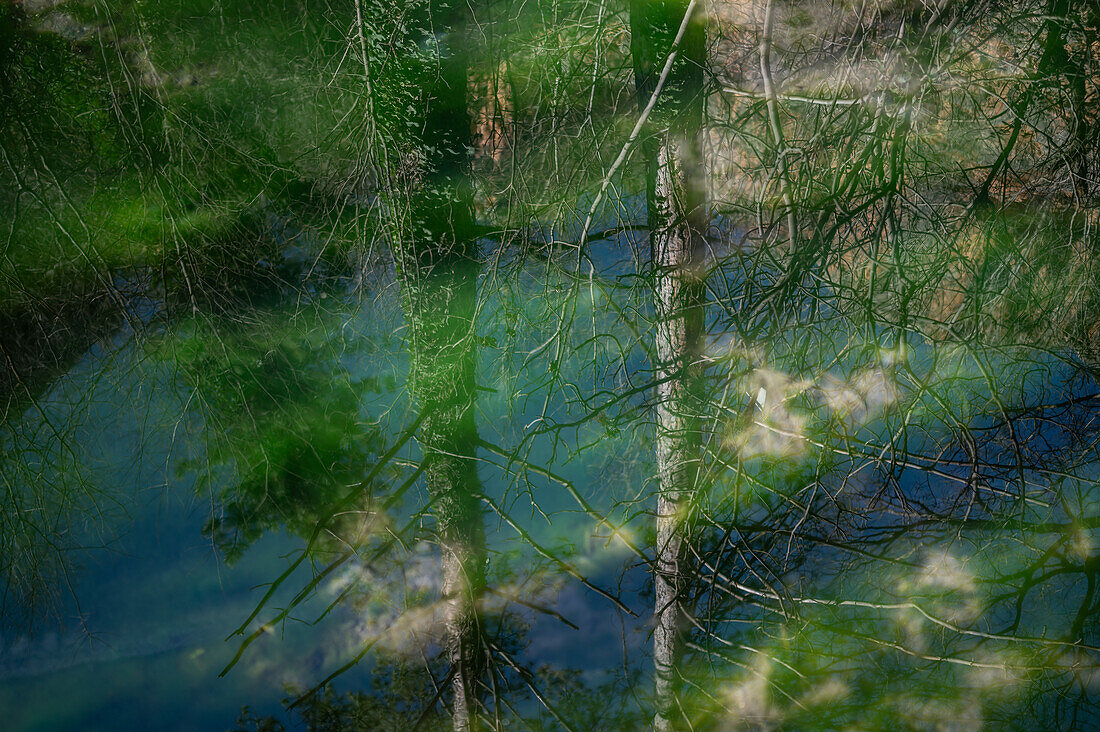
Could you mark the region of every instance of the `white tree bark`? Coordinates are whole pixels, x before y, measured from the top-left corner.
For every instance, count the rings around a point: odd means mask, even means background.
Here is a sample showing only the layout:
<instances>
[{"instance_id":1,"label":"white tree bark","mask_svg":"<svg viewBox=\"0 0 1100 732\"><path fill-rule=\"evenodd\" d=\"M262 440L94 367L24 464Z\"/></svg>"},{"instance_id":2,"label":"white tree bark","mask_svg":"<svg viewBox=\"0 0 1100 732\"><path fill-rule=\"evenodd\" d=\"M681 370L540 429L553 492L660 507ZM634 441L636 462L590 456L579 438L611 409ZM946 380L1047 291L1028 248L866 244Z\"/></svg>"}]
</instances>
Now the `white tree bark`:
<instances>
[{"instance_id":1,"label":"white tree bark","mask_svg":"<svg viewBox=\"0 0 1100 732\"><path fill-rule=\"evenodd\" d=\"M659 484L656 519L654 664L656 713L653 727L660 732L676 728L679 669L687 626L686 579L690 574L688 516L699 470L700 454L699 421L704 288L704 257L703 230L705 216L699 147L696 135L668 136L660 142L652 197L654 230L651 235L652 259L656 272L655 292L657 377L658 381L656 452Z\"/></svg>"}]
</instances>

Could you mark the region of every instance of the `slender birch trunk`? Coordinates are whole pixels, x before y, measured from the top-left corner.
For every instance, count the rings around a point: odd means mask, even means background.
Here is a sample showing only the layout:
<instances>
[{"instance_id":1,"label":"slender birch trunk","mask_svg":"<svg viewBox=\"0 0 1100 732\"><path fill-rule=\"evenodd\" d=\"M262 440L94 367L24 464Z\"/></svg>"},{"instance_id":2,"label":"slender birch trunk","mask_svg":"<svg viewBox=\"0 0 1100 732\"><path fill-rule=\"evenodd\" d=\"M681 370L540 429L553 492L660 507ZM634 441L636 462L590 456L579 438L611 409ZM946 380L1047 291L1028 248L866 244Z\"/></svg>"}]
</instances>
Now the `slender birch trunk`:
<instances>
[{"instance_id":1,"label":"slender birch trunk","mask_svg":"<svg viewBox=\"0 0 1100 732\"><path fill-rule=\"evenodd\" d=\"M659 381L657 407L657 463L659 483L656 519L655 619L654 642L656 712L653 726L662 732L676 728L679 670L687 624L686 595L691 574L689 511L699 472L701 445L699 423L704 300L702 226L703 201L698 187L689 182L698 165L698 145L693 138L664 139L659 147L653 201L657 216L652 236L652 258L656 273L655 293L657 377Z\"/></svg>"},{"instance_id":2,"label":"slender birch trunk","mask_svg":"<svg viewBox=\"0 0 1100 732\"><path fill-rule=\"evenodd\" d=\"M659 482L656 517L654 637L655 693L654 729L663 732L679 727L680 664L687 630L687 584L691 575L689 511L699 472L700 454L701 360L704 329L704 231L707 222L700 140L702 113L703 26L692 17L676 48L673 42L692 7L686 0L665 4L636 0L631 5L632 47L639 105L644 110L658 84L657 73L665 68L669 73L642 147L647 163L647 199L652 261L655 277L657 409L656 456ZM667 68L668 53L678 53L677 61Z\"/></svg>"}]
</instances>

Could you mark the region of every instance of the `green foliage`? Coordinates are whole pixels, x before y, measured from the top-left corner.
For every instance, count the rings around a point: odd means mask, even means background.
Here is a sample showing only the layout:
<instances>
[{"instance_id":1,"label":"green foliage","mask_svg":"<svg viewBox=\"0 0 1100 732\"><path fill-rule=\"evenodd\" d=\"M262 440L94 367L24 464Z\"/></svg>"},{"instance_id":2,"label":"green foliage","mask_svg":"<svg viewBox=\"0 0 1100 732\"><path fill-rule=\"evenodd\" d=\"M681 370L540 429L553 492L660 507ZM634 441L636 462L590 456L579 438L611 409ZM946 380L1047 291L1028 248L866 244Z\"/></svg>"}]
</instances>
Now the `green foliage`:
<instances>
[{"instance_id":1,"label":"green foliage","mask_svg":"<svg viewBox=\"0 0 1100 732\"><path fill-rule=\"evenodd\" d=\"M356 487L386 443L383 429L364 415L361 406L365 394L394 386L379 374L354 381L340 360L350 343L333 339L332 318L323 313L299 313L291 318L277 311L263 315L254 311L252 317L261 319L247 324L200 319L183 324L161 355L179 368L204 419L208 438L207 465L183 464L179 469L206 475L209 481L199 486L214 493L219 508L206 529L231 560L239 557L261 534L278 526L307 537L318 522L330 519L328 512L354 489L362 494L363 508L375 491L383 493L387 475L379 476L377 484ZM339 521L329 527L336 534L344 534ZM229 469L232 477L228 482L220 465Z\"/></svg>"}]
</instances>

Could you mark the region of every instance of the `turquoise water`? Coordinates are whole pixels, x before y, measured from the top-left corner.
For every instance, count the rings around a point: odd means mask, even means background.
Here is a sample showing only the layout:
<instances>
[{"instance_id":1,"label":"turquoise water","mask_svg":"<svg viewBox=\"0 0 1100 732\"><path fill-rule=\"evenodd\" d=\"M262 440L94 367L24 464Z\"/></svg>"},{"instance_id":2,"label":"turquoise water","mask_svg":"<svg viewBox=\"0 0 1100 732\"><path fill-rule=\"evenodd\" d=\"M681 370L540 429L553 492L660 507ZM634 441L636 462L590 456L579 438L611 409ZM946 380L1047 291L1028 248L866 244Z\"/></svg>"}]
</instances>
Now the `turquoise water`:
<instances>
[{"instance_id":1,"label":"turquoise water","mask_svg":"<svg viewBox=\"0 0 1100 732\"><path fill-rule=\"evenodd\" d=\"M416 418L405 385L404 327L396 287L382 276L366 293L339 279L248 313L243 323L211 317L166 319L151 307L138 334L127 328L92 349L4 430L4 479L42 511L62 561L40 578L53 589L34 628L6 620L0 662L0 699L11 729L231 729L244 705L295 726L281 699L319 683L373 642L375 650L334 682L338 691L376 691L378 663L431 657L438 649L438 551L425 541L427 494L411 476L420 457L413 441L401 445L371 485L361 554L324 573L341 548L329 544L298 566L249 622L267 587L300 557L318 511L375 466ZM749 670L775 684L865 705L869 725L882 710L857 696L869 667L851 659L878 658L883 643L909 650L891 661L899 688L873 695L905 709L906 689L932 695L950 710L972 693L991 720L1016 703L990 688L1026 689L1014 665L1054 678L1091 663L1089 652L1036 641L1093 632L1086 585L1094 543L1097 385L1071 359L1026 348L976 350L911 342L906 367L891 369L889 348L871 360L850 345L850 334L819 332L816 349L841 353L823 373L801 338L813 325L772 340L766 363L744 366L732 334L711 336L710 355L720 390L711 449L721 460L703 501L706 511L736 514L701 531L705 568L734 583L717 593L711 579L700 583L701 642L716 689L765 716L780 714L780 701L738 676L754 656L773 660ZM647 304L636 286L634 249L620 241L596 246L597 279L572 290L548 262L534 261L502 286L483 276L478 411L492 590L485 607L509 618L504 636L518 662L543 674L572 668L590 694L617 680L615 709L637 712L647 706L650 602L646 556L653 485L651 430L644 344L620 314L630 307L643 323ZM264 514L268 491L291 491L301 481L332 487L300 512ZM572 346L553 381L555 316L566 308L573 321ZM756 423L735 434L733 409L761 387ZM521 687L500 694L519 714L538 715L539 704ZM935 658L966 659L994 676L958 676L951 661L929 664ZM1037 556L1038 592L1020 591L1018 577ZM785 599L801 608L801 636L781 611ZM283 619L278 614L318 574L314 590ZM243 637L269 623L222 678ZM235 501L254 517L235 525L225 507ZM1062 573L1042 578L1051 551L1065 564ZM734 545L760 553L756 560L730 560ZM326 450L318 461L294 447L300 442ZM1023 641L991 640L1009 625ZM257 449L271 475L255 479ZM600 297L618 297L619 312L603 308ZM329 441L333 424L355 438ZM370 561L387 536L402 539ZM561 383L585 384L587 394L557 388ZM613 334L614 341L586 339L592 331ZM710 320L713 333L727 317L718 310ZM210 530L211 515L220 517L225 534ZM919 513L956 517L925 523ZM963 532L957 521L984 520Z\"/></svg>"},{"instance_id":2,"label":"turquoise water","mask_svg":"<svg viewBox=\"0 0 1100 732\"><path fill-rule=\"evenodd\" d=\"M288 685L308 688L355 654L363 620L359 610L340 607L316 625L311 624L355 572L354 562L319 585L316 597L296 609L292 617L253 644L223 680L217 675L235 655L240 638L225 639L253 612L264 587L288 567L307 542L274 523L230 563L205 528L224 488L240 479L232 457L210 456L225 447L218 430L233 426L231 416L198 406L205 394L162 353L214 332L189 320L166 325L148 311L143 333L126 330L92 349L5 429L6 479L43 503L56 502L57 538L64 550L60 573L42 579L55 584L47 610L32 632L13 623L3 629L0 698L14 729L118 729L149 725L169 729L229 729L244 705L289 721L280 704ZM377 423L386 439L393 439L414 419L404 385L405 358L400 351L401 315L391 288L379 296L337 292L316 300L325 307L269 311L273 329L307 324L298 333L332 359L321 362L321 380L372 381L354 411L358 419ZM624 626L635 649L646 640L643 621L627 616L613 627L604 622L615 605L586 589L544 572L509 590L529 604L550 603L554 616L510 603L530 627L525 632L529 658L563 667L603 670L610 652L619 654ZM592 536L592 522L565 489L548 490L544 477L523 476L524 485L538 492L539 512L518 506L517 471L498 455L486 454L483 473L493 504L521 517L526 536L546 547L572 546L570 561L595 582L612 586L627 555ZM520 420L499 362L501 349L485 348L482 362L487 391L480 404L483 439L505 443L514 437L513 423L528 423L541 413L542 400L530 400ZM610 451L597 449L559 468L560 476L573 481L592 499L608 490L593 491L590 483ZM394 573L409 576L412 564L421 563L427 588L438 582L434 554L413 542L404 563L373 579L396 593ZM513 527L488 513L493 545L511 563L532 555ZM311 577L307 562L248 628L249 632L274 613ZM398 525L427 500L418 486L389 516ZM369 660L339 680L339 689L369 686ZM548 462L552 449L537 443L525 458L534 463ZM418 455L409 444L396 460L406 465ZM639 606L638 587L625 592L630 603ZM563 625L558 613L584 631Z\"/></svg>"}]
</instances>

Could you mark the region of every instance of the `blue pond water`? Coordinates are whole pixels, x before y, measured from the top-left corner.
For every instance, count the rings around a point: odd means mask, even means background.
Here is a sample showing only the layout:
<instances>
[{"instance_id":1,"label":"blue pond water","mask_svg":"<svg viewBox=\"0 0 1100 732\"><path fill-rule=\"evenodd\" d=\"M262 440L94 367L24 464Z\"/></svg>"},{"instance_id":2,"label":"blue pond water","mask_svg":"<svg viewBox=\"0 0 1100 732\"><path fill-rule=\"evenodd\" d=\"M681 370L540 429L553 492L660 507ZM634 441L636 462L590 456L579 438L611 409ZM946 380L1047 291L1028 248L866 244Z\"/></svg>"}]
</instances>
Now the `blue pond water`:
<instances>
[{"instance_id":1,"label":"blue pond water","mask_svg":"<svg viewBox=\"0 0 1100 732\"><path fill-rule=\"evenodd\" d=\"M129 326L93 348L2 432L3 481L50 530L61 563L49 574L55 612L33 631L6 620L0 638L0 708L6 710L4 728L17 730L230 729L244 705L294 724L282 707L287 685L311 687L356 654L367 638L388 633L395 646L414 635L384 608L344 603L314 623L347 584L357 579L377 602L439 584L434 551L413 542L391 564L367 569L353 560L320 582L314 595L252 645L223 679L219 677L242 638L229 637L306 545L302 533L270 525L230 564L204 528L217 508L219 486L233 484L241 466L217 453L228 420L203 409L195 379L184 376L164 351L195 341L202 328L158 321L156 303L143 302L136 314L147 330L136 334ZM491 508L485 515L495 567L516 564L520 571L500 571L499 596L525 627L520 655L525 665L580 669L589 681L635 671L644 697L649 638L646 569L638 556L582 508L573 491L643 542L653 484L651 417L639 418L651 393L631 388L648 378L644 344L648 302L636 274L644 244L625 231L592 246L596 282L573 287L551 261L530 263L503 288L487 273L483 280L478 419L481 438L557 474L552 481L484 449L480 473ZM823 331L816 340L841 356L798 368L799 333L778 334L741 376L727 378L740 406L764 383L778 411L766 412L768 448L811 463L826 454L832 462L819 486L852 511L868 510L868 495L888 509L900 495L928 504L957 499L960 484L969 485L981 514L983 501L1033 497L1035 516L1048 515L1051 481L1073 486L1078 510L1093 506L1097 385L1066 355L1023 348L979 350L909 342L907 374L884 387L888 359L844 346L851 334ZM374 289L317 288L266 313L275 329L303 327L306 341L333 357L317 368L349 385L372 381L356 408L359 418L376 426L382 443L392 442L415 418L405 384L408 367L397 288L382 277ZM730 355L745 345L723 328L721 308L709 317L714 372L742 363ZM1070 583L1057 602L1025 611L1020 629L1039 636L1051 618L1068 614L1080 589ZM313 575L308 561L295 572L247 629L251 631L275 615ZM623 607L553 565L532 574L522 568L540 557L532 542L565 558L578 575L615 598ZM418 484L386 513L392 526L403 526L428 500ZM370 689L372 662L368 659L335 682L338 690ZM749 470L762 459L750 426L738 449ZM394 475L408 475L419 456L412 442L397 453ZM825 550L801 574L830 576L835 555ZM633 330L602 306L606 296L639 319ZM904 441L904 458L883 468L881 446ZM562 311L571 319L571 334L561 346L553 338ZM558 347L567 349L557 383L549 363ZM587 396L558 387L567 381L592 386ZM537 435L544 424L572 422L577 426ZM718 478L715 491L735 490L736 479ZM611 332L615 339L587 341L591 332ZM729 414L715 422L717 434L736 419Z\"/></svg>"}]
</instances>

